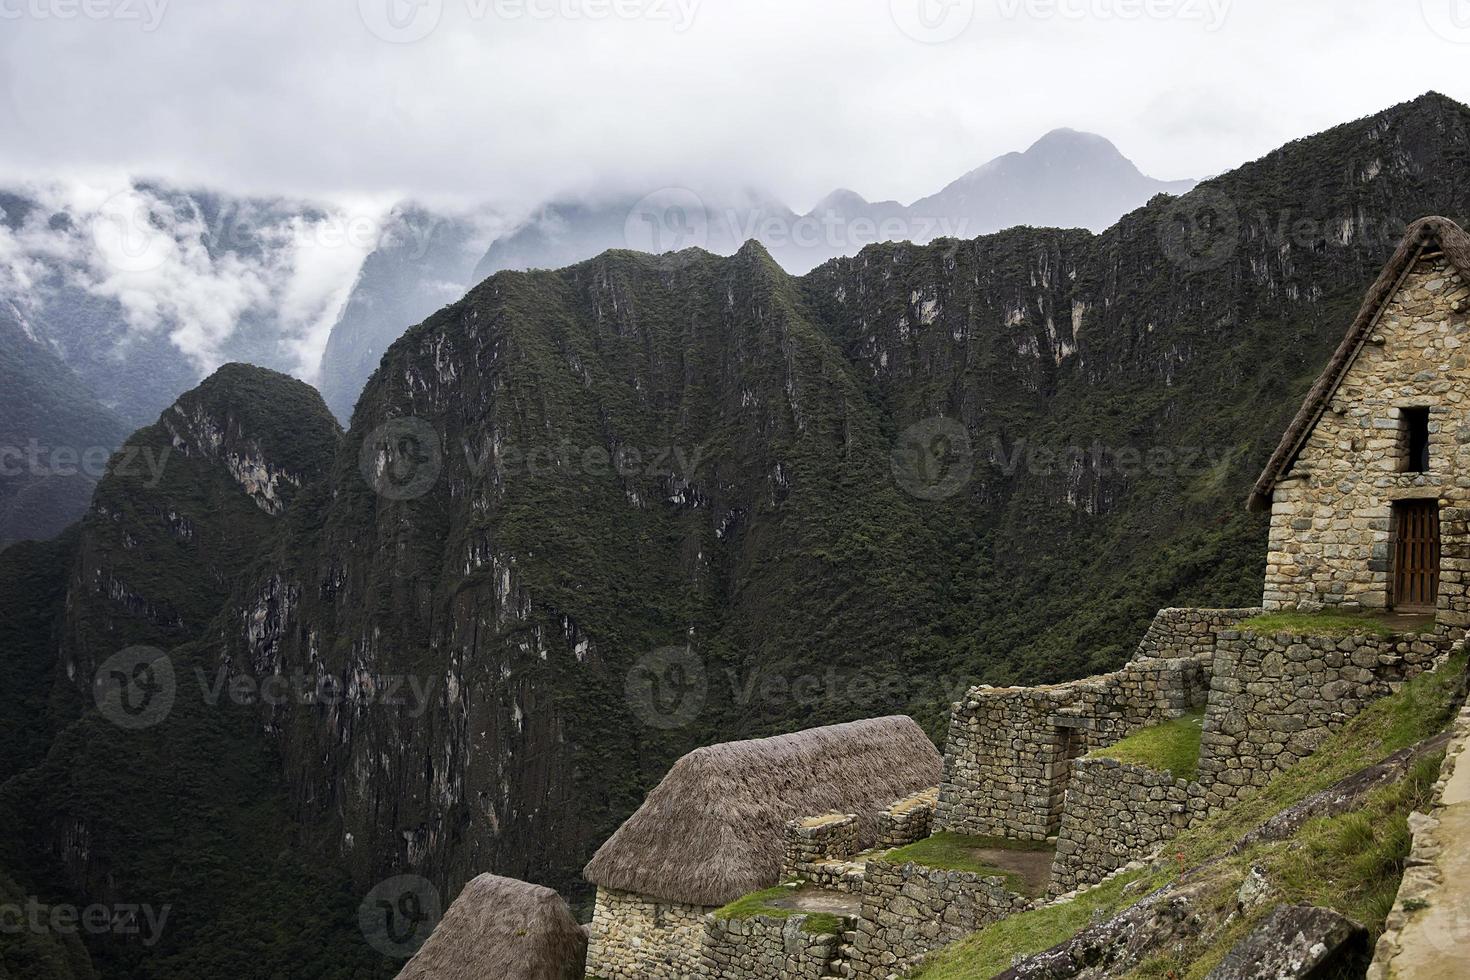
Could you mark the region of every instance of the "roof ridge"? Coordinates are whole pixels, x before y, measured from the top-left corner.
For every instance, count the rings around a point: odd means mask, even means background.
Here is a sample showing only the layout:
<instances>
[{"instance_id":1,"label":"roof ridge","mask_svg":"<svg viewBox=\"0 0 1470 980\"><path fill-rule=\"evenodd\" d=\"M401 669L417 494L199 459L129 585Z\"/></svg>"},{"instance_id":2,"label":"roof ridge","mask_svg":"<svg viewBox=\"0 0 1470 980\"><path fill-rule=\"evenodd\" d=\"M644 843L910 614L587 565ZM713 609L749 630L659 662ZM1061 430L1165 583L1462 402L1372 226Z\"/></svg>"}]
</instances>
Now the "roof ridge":
<instances>
[{"instance_id":1,"label":"roof ridge","mask_svg":"<svg viewBox=\"0 0 1470 980\"><path fill-rule=\"evenodd\" d=\"M1470 235L1454 221L1446 217L1434 215L1422 218L1409 225L1399 246L1370 289L1357 316L1290 424L1248 497L1247 509L1258 512L1269 509L1275 487L1295 461L1304 443L1346 373L1383 309L1429 244L1435 242L1449 261L1470 280Z\"/></svg>"}]
</instances>

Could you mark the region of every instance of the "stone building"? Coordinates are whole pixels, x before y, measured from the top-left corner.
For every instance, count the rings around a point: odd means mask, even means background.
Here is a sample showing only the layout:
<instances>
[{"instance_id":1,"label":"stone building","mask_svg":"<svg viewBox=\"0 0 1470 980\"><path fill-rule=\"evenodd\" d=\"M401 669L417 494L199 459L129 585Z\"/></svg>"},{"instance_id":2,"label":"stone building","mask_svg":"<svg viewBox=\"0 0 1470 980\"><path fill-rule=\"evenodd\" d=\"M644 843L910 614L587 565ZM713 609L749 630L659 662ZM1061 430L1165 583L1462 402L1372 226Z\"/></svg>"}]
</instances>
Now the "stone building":
<instances>
[{"instance_id":1,"label":"stone building","mask_svg":"<svg viewBox=\"0 0 1470 980\"><path fill-rule=\"evenodd\" d=\"M872 847L881 834L882 816L894 801L939 784L943 761L931 741L911 718L900 716L854 722L774 737L705 747L681 758L640 807L596 853L583 875L598 888L586 972L603 980L677 980L700 975L705 915L739 897L778 884L786 855L785 833L788 822L815 814L839 813L856 815L856 848Z\"/></svg>"},{"instance_id":2,"label":"stone building","mask_svg":"<svg viewBox=\"0 0 1470 980\"><path fill-rule=\"evenodd\" d=\"M1263 606L1268 609L1327 607L1437 613L1442 628L1470 626L1470 540L1467 536L1467 509L1470 505L1470 289L1470 236L1450 220L1433 216L1416 222L1369 294L1359 314L1289 428L1251 494L1250 507L1272 513Z\"/></svg>"}]
</instances>

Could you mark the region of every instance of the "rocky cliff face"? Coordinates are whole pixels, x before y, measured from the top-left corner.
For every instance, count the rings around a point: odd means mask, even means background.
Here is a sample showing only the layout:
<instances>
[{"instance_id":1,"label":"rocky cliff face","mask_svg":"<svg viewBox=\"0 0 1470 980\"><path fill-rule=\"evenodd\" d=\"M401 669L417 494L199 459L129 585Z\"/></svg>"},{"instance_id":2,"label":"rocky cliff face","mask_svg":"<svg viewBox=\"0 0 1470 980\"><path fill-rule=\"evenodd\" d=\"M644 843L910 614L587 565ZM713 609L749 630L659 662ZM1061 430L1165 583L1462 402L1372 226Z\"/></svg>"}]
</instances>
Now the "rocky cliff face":
<instances>
[{"instance_id":1,"label":"rocky cliff face","mask_svg":"<svg viewBox=\"0 0 1470 980\"><path fill-rule=\"evenodd\" d=\"M881 246L792 280L755 244L727 260L692 251L658 259L617 252L560 272L498 275L402 338L372 378L334 470L326 520L291 543L239 612L232 658L259 671L314 669L357 679L364 691L402 677L431 692L425 705L268 711L303 818L340 826L340 851L361 878L408 866L450 882L485 867L575 888L577 866L675 754L701 741L894 710L936 720L958 680L1056 679L1114 665L1153 610L1172 601L1249 602L1258 594L1262 527L1240 513L1240 496L1269 447L1409 216L1470 207L1462 179L1470 133L1464 107L1434 97L1295 145L1178 199L1162 198L1105 233L1022 230L968 242ZM652 659L696 673L697 711L664 703L651 722L627 685Z\"/></svg>"},{"instance_id":2,"label":"rocky cliff face","mask_svg":"<svg viewBox=\"0 0 1470 980\"><path fill-rule=\"evenodd\" d=\"M140 449L173 450L164 484L103 484L81 533L63 661L82 684L99 658L130 642L171 646L183 664L244 679L303 678L314 691L216 715L182 708L128 757L92 750L76 731L47 759L47 779L84 769L67 800L29 784L28 835L90 889L147 877L169 845L126 855L123 815L79 828L67 818L112 797L158 801L152 766L168 769L171 739L196 746L170 788L192 795L186 825L209 836L234 827L217 801L266 797L256 831L297 840L328 869L346 865L358 889L403 870L428 876L446 893L484 869L577 891L579 867L678 754L699 743L880 714L910 712L937 731L949 702L970 683L1066 679L1115 667L1162 605L1244 605L1259 598L1264 526L1240 505L1259 466L1408 220L1428 212L1470 213L1470 109L1433 96L1293 145L1178 199L1161 197L1104 233L1023 229L975 240L877 246L792 279L756 244L726 259L693 250L657 258L618 251L558 272L499 273L404 336L383 356L341 444L320 403L235 375L138 435ZM205 768L204 748L240 759L251 776L222 787ZM236 899L214 892L202 905L229 911Z\"/></svg>"}]
</instances>

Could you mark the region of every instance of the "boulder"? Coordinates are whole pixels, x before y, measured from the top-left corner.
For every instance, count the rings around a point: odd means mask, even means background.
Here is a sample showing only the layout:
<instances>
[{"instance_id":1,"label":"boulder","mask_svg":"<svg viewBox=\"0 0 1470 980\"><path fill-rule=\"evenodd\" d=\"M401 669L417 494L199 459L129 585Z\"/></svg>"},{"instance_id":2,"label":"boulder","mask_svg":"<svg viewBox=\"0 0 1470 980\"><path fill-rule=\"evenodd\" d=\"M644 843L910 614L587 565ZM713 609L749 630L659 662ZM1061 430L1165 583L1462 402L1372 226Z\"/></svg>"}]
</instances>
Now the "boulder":
<instances>
[{"instance_id":1,"label":"boulder","mask_svg":"<svg viewBox=\"0 0 1470 980\"><path fill-rule=\"evenodd\" d=\"M1331 910L1309 906L1283 906L1274 910L1261 924L1232 949L1220 966L1208 975L1207 980L1326 980L1338 977L1361 976L1370 961L1368 933L1362 926Z\"/></svg>"}]
</instances>

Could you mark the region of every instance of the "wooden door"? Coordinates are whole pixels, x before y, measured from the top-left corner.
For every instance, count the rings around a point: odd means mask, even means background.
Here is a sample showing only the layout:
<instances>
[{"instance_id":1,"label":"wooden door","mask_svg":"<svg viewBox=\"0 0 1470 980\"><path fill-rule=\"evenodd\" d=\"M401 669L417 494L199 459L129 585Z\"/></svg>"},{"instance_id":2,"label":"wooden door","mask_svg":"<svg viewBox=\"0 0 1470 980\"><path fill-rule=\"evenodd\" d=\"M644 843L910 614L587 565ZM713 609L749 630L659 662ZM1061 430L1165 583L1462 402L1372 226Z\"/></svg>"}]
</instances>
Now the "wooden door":
<instances>
[{"instance_id":1,"label":"wooden door","mask_svg":"<svg viewBox=\"0 0 1470 980\"><path fill-rule=\"evenodd\" d=\"M1440 548L1439 510L1437 500L1404 501L1394 505L1394 565L1392 602L1395 609L1432 610L1436 605L1439 584Z\"/></svg>"}]
</instances>

